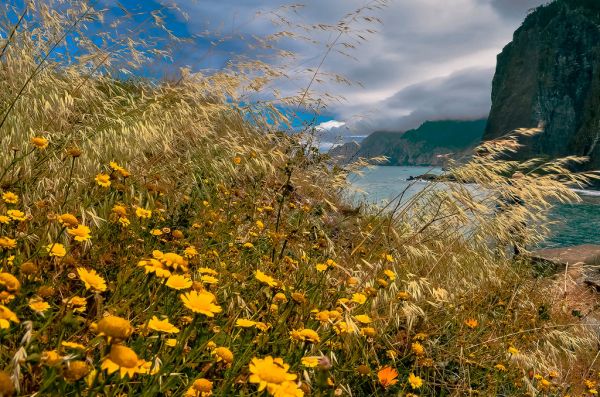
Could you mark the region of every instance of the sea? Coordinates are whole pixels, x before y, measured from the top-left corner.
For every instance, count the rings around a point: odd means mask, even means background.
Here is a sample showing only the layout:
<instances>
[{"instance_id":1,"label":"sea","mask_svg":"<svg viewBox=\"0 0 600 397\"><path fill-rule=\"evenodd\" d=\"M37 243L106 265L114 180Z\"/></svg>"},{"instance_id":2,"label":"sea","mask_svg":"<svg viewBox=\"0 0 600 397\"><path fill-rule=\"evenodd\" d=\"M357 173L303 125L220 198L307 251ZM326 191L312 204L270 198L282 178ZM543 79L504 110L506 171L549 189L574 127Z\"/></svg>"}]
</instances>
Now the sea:
<instances>
[{"instance_id":1,"label":"sea","mask_svg":"<svg viewBox=\"0 0 600 397\"><path fill-rule=\"evenodd\" d=\"M538 248L563 247L584 244L600 244L600 191L588 190L577 190L582 202L570 204L556 204L551 211L550 216L551 224L551 235ZM375 167L363 170L362 175L351 175L349 181L351 185L348 193L351 200L355 202L363 201L372 204L380 205L394 198L408 187L403 199L408 199L426 187L431 182L421 181L409 181L409 178L427 173L440 173L441 169L429 167L387 166L375 166Z\"/></svg>"}]
</instances>

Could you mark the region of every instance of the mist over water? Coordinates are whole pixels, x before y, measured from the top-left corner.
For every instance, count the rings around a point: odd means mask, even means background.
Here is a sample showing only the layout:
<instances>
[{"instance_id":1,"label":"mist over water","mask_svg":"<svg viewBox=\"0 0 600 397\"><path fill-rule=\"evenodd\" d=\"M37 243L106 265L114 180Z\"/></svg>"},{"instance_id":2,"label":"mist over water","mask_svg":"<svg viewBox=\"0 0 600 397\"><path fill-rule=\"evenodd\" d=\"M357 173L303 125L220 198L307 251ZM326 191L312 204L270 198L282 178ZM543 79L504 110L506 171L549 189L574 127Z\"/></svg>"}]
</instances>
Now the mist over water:
<instances>
[{"instance_id":1,"label":"mist over water","mask_svg":"<svg viewBox=\"0 0 600 397\"><path fill-rule=\"evenodd\" d=\"M593 191L577 190L583 202L571 204L557 204L551 212L552 234L541 246L545 247L559 247L583 244L600 244L600 191ZM427 186L430 182L422 181L408 181L409 178L427 173L442 173L441 169L434 167L385 166L379 166L366 170L362 176L354 175L350 178L351 190L350 196L353 201L365 201L370 203L379 204L386 202L395 198L406 189L402 201L408 200Z\"/></svg>"}]
</instances>

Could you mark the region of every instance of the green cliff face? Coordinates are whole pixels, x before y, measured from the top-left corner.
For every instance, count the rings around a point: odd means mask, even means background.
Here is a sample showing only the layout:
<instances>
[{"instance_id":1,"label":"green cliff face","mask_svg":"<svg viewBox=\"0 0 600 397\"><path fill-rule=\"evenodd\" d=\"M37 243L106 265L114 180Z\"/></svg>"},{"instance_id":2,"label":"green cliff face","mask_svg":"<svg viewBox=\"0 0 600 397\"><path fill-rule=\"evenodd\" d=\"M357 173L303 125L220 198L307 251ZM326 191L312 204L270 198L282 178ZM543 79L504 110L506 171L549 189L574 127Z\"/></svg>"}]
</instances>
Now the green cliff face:
<instances>
[{"instance_id":1,"label":"green cliff face","mask_svg":"<svg viewBox=\"0 0 600 397\"><path fill-rule=\"evenodd\" d=\"M522 159L534 157L559 157L569 155L590 156L590 161L585 168L600 169L600 0L558 0L548 5L539 7L527 17L522 25L514 34L513 41L506 46L498 57L492 92L492 106L485 132L484 139L496 138L518 128L544 125L544 132L532 138L521 140L526 146L515 157Z\"/></svg>"},{"instance_id":2,"label":"green cliff face","mask_svg":"<svg viewBox=\"0 0 600 397\"><path fill-rule=\"evenodd\" d=\"M361 144L356 156L370 158L383 155L389 157L389 165L443 165L447 160L440 155L451 154L452 159L459 157L472 148L480 141L486 124L486 120L478 120L474 121L442 121L426 122L418 128L404 133L394 132L375 132L367 137Z\"/></svg>"}]
</instances>

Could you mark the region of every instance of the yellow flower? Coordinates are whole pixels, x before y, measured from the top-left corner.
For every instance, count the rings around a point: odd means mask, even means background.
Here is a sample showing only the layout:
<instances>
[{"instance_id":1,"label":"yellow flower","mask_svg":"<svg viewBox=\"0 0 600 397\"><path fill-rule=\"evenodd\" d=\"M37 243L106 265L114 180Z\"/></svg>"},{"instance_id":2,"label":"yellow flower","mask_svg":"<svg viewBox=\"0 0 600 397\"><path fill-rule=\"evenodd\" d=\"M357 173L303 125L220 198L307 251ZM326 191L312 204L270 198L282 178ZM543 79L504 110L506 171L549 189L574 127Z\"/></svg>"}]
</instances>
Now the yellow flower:
<instances>
[{"instance_id":1,"label":"yellow flower","mask_svg":"<svg viewBox=\"0 0 600 397\"><path fill-rule=\"evenodd\" d=\"M412 373L410 373L408 379L408 381L412 389L416 389L420 388L423 384L423 380L418 376L417 376Z\"/></svg>"},{"instance_id":2,"label":"yellow flower","mask_svg":"<svg viewBox=\"0 0 600 397\"><path fill-rule=\"evenodd\" d=\"M4 193L3 193L2 197L3 201L9 204L17 204L19 200L19 197L14 193L9 191Z\"/></svg>"},{"instance_id":3,"label":"yellow flower","mask_svg":"<svg viewBox=\"0 0 600 397\"><path fill-rule=\"evenodd\" d=\"M425 354L425 350L422 344L418 342L415 342L411 344L411 349L415 355L420 356L424 355Z\"/></svg>"},{"instance_id":4,"label":"yellow flower","mask_svg":"<svg viewBox=\"0 0 600 397\"><path fill-rule=\"evenodd\" d=\"M3 396L9 397L13 396L15 390L13 382L10 376L7 372L3 371L0 370L0 394L1 392Z\"/></svg>"},{"instance_id":5,"label":"yellow flower","mask_svg":"<svg viewBox=\"0 0 600 397\"><path fill-rule=\"evenodd\" d=\"M201 281L207 284L216 284L220 281L215 277L207 275L203 275L200 279Z\"/></svg>"},{"instance_id":6,"label":"yellow flower","mask_svg":"<svg viewBox=\"0 0 600 397\"><path fill-rule=\"evenodd\" d=\"M172 275L167 279L166 284L166 286L176 290L180 290L189 288L193 285L192 280L184 276L180 275Z\"/></svg>"},{"instance_id":7,"label":"yellow flower","mask_svg":"<svg viewBox=\"0 0 600 397\"><path fill-rule=\"evenodd\" d=\"M317 263L315 266L316 270L320 272L323 272L327 270L328 268L329 267L325 264L321 263Z\"/></svg>"},{"instance_id":8,"label":"yellow flower","mask_svg":"<svg viewBox=\"0 0 600 397\"><path fill-rule=\"evenodd\" d=\"M89 240L91 238L90 231L89 227L83 225L79 225L75 228L71 228L67 229L68 234L72 235L76 241L82 242L85 241Z\"/></svg>"},{"instance_id":9,"label":"yellow flower","mask_svg":"<svg viewBox=\"0 0 600 397\"><path fill-rule=\"evenodd\" d=\"M0 305L0 329L6 329L10 327L10 322L19 323L19 320L15 313L13 312L8 308L2 305Z\"/></svg>"},{"instance_id":10,"label":"yellow flower","mask_svg":"<svg viewBox=\"0 0 600 397\"><path fill-rule=\"evenodd\" d=\"M86 350L86 347L83 345L78 343L72 342L63 341L60 345L66 348L78 350Z\"/></svg>"},{"instance_id":11,"label":"yellow flower","mask_svg":"<svg viewBox=\"0 0 600 397\"><path fill-rule=\"evenodd\" d=\"M171 276L171 272L167 269L164 266L161 262L153 258L149 258L151 259L142 260L138 262L138 267L144 267L146 274L151 273L155 273L157 277L166 278Z\"/></svg>"},{"instance_id":12,"label":"yellow flower","mask_svg":"<svg viewBox=\"0 0 600 397\"><path fill-rule=\"evenodd\" d=\"M469 319L468 319L464 322L466 326L472 329L476 328L478 325L478 321L475 319L471 319L473 318Z\"/></svg>"},{"instance_id":13,"label":"yellow flower","mask_svg":"<svg viewBox=\"0 0 600 397\"><path fill-rule=\"evenodd\" d=\"M131 224L130 220L126 217L119 217L118 222L121 226L121 227L125 228L129 226Z\"/></svg>"},{"instance_id":14,"label":"yellow flower","mask_svg":"<svg viewBox=\"0 0 600 397\"><path fill-rule=\"evenodd\" d=\"M142 364L140 365L140 369L139 373L142 374L154 375L158 373L160 371L160 367L161 361L160 361L157 356L153 361L143 361L142 359Z\"/></svg>"},{"instance_id":15,"label":"yellow flower","mask_svg":"<svg viewBox=\"0 0 600 397\"><path fill-rule=\"evenodd\" d=\"M221 362L221 361L227 364L231 364L233 362L234 356L230 349L229 349L225 347L216 347L212 352L211 354L215 356L216 356L216 360L217 362Z\"/></svg>"},{"instance_id":16,"label":"yellow flower","mask_svg":"<svg viewBox=\"0 0 600 397\"><path fill-rule=\"evenodd\" d=\"M114 205L112 209L112 212L120 217L124 217L127 216L127 210L125 206L116 204L118 205Z\"/></svg>"},{"instance_id":17,"label":"yellow flower","mask_svg":"<svg viewBox=\"0 0 600 397\"><path fill-rule=\"evenodd\" d=\"M508 349L508 353L511 355L516 355L520 353L520 351L516 348L512 346L511 345Z\"/></svg>"},{"instance_id":18,"label":"yellow flower","mask_svg":"<svg viewBox=\"0 0 600 397\"><path fill-rule=\"evenodd\" d=\"M256 324L256 328L263 332L266 332L271 326L271 324L269 323L257 322Z\"/></svg>"},{"instance_id":19,"label":"yellow flower","mask_svg":"<svg viewBox=\"0 0 600 397\"><path fill-rule=\"evenodd\" d=\"M263 228L264 230L264 224L261 220L257 220L255 223L258 228L262 230Z\"/></svg>"},{"instance_id":20,"label":"yellow flower","mask_svg":"<svg viewBox=\"0 0 600 397\"><path fill-rule=\"evenodd\" d=\"M267 275L261 271L260 270L256 270L255 274L255 278L259 281L266 284L271 287L276 287L278 286L278 282L273 278L272 277Z\"/></svg>"},{"instance_id":21,"label":"yellow flower","mask_svg":"<svg viewBox=\"0 0 600 397\"><path fill-rule=\"evenodd\" d=\"M233 163L237 165L239 165L240 164L242 160L241 157L237 156L233 158Z\"/></svg>"},{"instance_id":22,"label":"yellow flower","mask_svg":"<svg viewBox=\"0 0 600 397\"><path fill-rule=\"evenodd\" d=\"M11 274L9 273L4 272L0 272L0 285L4 286L7 290L11 292L15 292L19 290L21 285L17 278Z\"/></svg>"},{"instance_id":23,"label":"yellow flower","mask_svg":"<svg viewBox=\"0 0 600 397\"><path fill-rule=\"evenodd\" d=\"M95 270L89 270L79 267L76 269L80 279L84 282L86 289L90 289L96 292L102 292L106 291L107 287L105 280L100 276L99 276Z\"/></svg>"},{"instance_id":24,"label":"yellow flower","mask_svg":"<svg viewBox=\"0 0 600 397\"><path fill-rule=\"evenodd\" d=\"M136 207L136 216L139 218L143 219L147 219L151 218L152 214L152 211L150 210L139 207Z\"/></svg>"},{"instance_id":25,"label":"yellow flower","mask_svg":"<svg viewBox=\"0 0 600 397\"><path fill-rule=\"evenodd\" d=\"M273 301L277 303L286 303L288 300L284 293L278 292L280 293L275 294L274 298L273 296Z\"/></svg>"},{"instance_id":26,"label":"yellow flower","mask_svg":"<svg viewBox=\"0 0 600 397\"><path fill-rule=\"evenodd\" d=\"M352 333L355 331L344 321L338 321L334 326L334 331L338 334Z\"/></svg>"},{"instance_id":27,"label":"yellow flower","mask_svg":"<svg viewBox=\"0 0 600 397\"><path fill-rule=\"evenodd\" d=\"M19 210L8 210L7 212L8 216L15 220L21 221L25 221L27 218L24 212L23 212Z\"/></svg>"},{"instance_id":28,"label":"yellow flower","mask_svg":"<svg viewBox=\"0 0 600 397\"><path fill-rule=\"evenodd\" d=\"M0 248L5 249L12 249L16 248L17 244L15 239L12 239L8 237L3 236L1 237L0 238Z\"/></svg>"},{"instance_id":29,"label":"yellow flower","mask_svg":"<svg viewBox=\"0 0 600 397\"><path fill-rule=\"evenodd\" d=\"M299 330L294 330L290 332L290 336L292 340L301 341L308 341L313 343L317 343L320 342L320 338L317 332L311 329L301 329Z\"/></svg>"},{"instance_id":30,"label":"yellow flower","mask_svg":"<svg viewBox=\"0 0 600 397\"><path fill-rule=\"evenodd\" d=\"M351 301L362 305L363 304L365 303L367 298L366 295L365 295L361 293L354 293L352 297Z\"/></svg>"},{"instance_id":31,"label":"yellow flower","mask_svg":"<svg viewBox=\"0 0 600 397\"><path fill-rule=\"evenodd\" d=\"M154 229L150 231L150 235L151 234L154 236L159 236L163 234L163 232L159 229Z\"/></svg>"},{"instance_id":32,"label":"yellow flower","mask_svg":"<svg viewBox=\"0 0 600 397\"><path fill-rule=\"evenodd\" d=\"M362 328L361 329L361 333L363 336L370 337L374 337L377 335L377 331L372 327L364 327Z\"/></svg>"},{"instance_id":33,"label":"yellow flower","mask_svg":"<svg viewBox=\"0 0 600 397\"><path fill-rule=\"evenodd\" d=\"M180 268L186 272L188 263L183 257L175 253L168 252L170 253L162 254L159 260L166 265L175 269Z\"/></svg>"},{"instance_id":34,"label":"yellow flower","mask_svg":"<svg viewBox=\"0 0 600 397\"><path fill-rule=\"evenodd\" d=\"M384 270L384 274L391 280L389 281L394 281L396 278L396 273L391 270Z\"/></svg>"},{"instance_id":35,"label":"yellow flower","mask_svg":"<svg viewBox=\"0 0 600 397\"><path fill-rule=\"evenodd\" d=\"M187 397L204 397L211 396L212 394L213 383L207 379L203 378L199 378L201 379L196 379L192 385L187 391L185 395Z\"/></svg>"},{"instance_id":36,"label":"yellow flower","mask_svg":"<svg viewBox=\"0 0 600 397\"><path fill-rule=\"evenodd\" d=\"M197 291L191 291L185 294L181 294L180 297L185 307L193 311L193 312L203 314L209 317L214 317L214 314L218 313L222 311L221 307L215 304L216 298L213 294L207 291L195 292Z\"/></svg>"},{"instance_id":37,"label":"yellow flower","mask_svg":"<svg viewBox=\"0 0 600 397\"><path fill-rule=\"evenodd\" d=\"M111 161L109 164L110 168L122 175L124 177L126 177L130 175L130 174L127 170L116 163L117 162Z\"/></svg>"},{"instance_id":38,"label":"yellow flower","mask_svg":"<svg viewBox=\"0 0 600 397\"><path fill-rule=\"evenodd\" d=\"M254 321L247 319L237 319L235 325L237 327L248 328L256 326L257 323Z\"/></svg>"},{"instance_id":39,"label":"yellow flower","mask_svg":"<svg viewBox=\"0 0 600 397\"><path fill-rule=\"evenodd\" d=\"M79 223L78 219L73 215L69 213L66 213L61 215L57 218L59 222L60 223L65 226L72 227L76 227Z\"/></svg>"},{"instance_id":40,"label":"yellow flower","mask_svg":"<svg viewBox=\"0 0 600 397\"><path fill-rule=\"evenodd\" d=\"M217 275L218 273L218 272L212 269L205 267L199 267L201 268L197 268L198 273L203 274Z\"/></svg>"},{"instance_id":41,"label":"yellow flower","mask_svg":"<svg viewBox=\"0 0 600 397\"><path fill-rule=\"evenodd\" d=\"M364 315L356 315L354 318L359 322L363 324L368 324L372 322L372 320L368 315Z\"/></svg>"},{"instance_id":42,"label":"yellow flower","mask_svg":"<svg viewBox=\"0 0 600 397\"><path fill-rule=\"evenodd\" d=\"M36 312L41 314L50 308L50 305L46 302L40 299L30 299L28 304L29 308Z\"/></svg>"},{"instance_id":43,"label":"yellow flower","mask_svg":"<svg viewBox=\"0 0 600 397\"><path fill-rule=\"evenodd\" d=\"M212 341L208 341L206 345L206 349L208 350L212 350L216 348L218 346Z\"/></svg>"},{"instance_id":44,"label":"yellow flower","mask_svg":"<svg viewBox=\"0 0 600 397\"><path fill-rule=\"evenodd\" d=\"M0 304L6 304L10 302L15 299L15 295L12 294L7 291L3 291L1 292L0 293Z\"/></svg>"},{"instance_id":45,"label":"yellow flower","mask_svg":"<svg viewBox=\"0 0 600 397\"><path fill-rule=\"evenodd\" d=\"M112 338L121 339L125 339L129 337L133 332L133 328L128 320L117 316L108 315L110 316L103 317L96 325L96 330L98 334Z\"/></svg>"},{"instance_id":46,"label":"yellow flower","mask_svg":"<svg viewBox=\"0 0 600 397\"><path fill-rule=\"evenodd\" d=\"M311 368L312 368L316 367L319 363L319 357L315 356L309 356L307 357L303 357L301 360L301 364L306 367Z\"/></svg>"},{"instance_id":47,"label":"yellow flower","mask_svg":"<svg viewBox=\"0 0 600 397\"><path fill-rule=\"evenodd\" d=\"M383 388L387 388L394 385L398 382L397 378L398 374L397 370L394 369L388 366L386 366L379 370L377 375L379 382Z\"/></svg>"},{"instance_id":48,"label":"yellow flower","mask_svg":"<svg viewBox=\"0 0 600 397\"><path fill-rule=\"evenodd\" d=\"M43 137L35 136L37 137L32 137L30 141L33 145L40 149L44 149L48 146L49 140Z\"/></svg>"},{"instance_id":49,"label":"yellow flower","mask_svg":"<svg viewBox=\"0 0 600 397\"><path fill-rule=\"evenodd\" d=\"M102 361L101 369L106 370L110 374L119 371L120 377L123 378L126 376L133 377L136 373L140 373L142 364L144 363L144 360L140 360L135 352L131 349L125 346L117 344L111 346L110 354Z\"/></svg>"},{"instance_id":50,"label":"yellow flower","mask_svg":"<svg viewBox=\"0 0 600 397\"><path fill-rule=\"evenodd\" d=\"M198 252L195 247L191 246L188 246L184 251L184 256L188 258L192 258L198 255Z\"/></svg>"},{"instance_id":51,"label":"yellow flower","mask_svg":"<svg viewBox=\"0 0 600 397\"><path fill-rule=\"evenodd\" d=\"M44 351L41 356L41 361L47 365L52 366L56 366L62 362L62 358L56 350L52 350L48 351Z\"/></svg>"},{"instance_id":52,"label":"yellow flower","mask_svg":"<svg viewBox=\"0 0 600 397\"><path fill-rule=\"evenodd\" d=\"M287 381L277 386L272 386L274 387L269 388L269 392L275 397L304 397L304 392L298 386L295 382L291 381Z\"/></svg>"},{"instance_id":53,"label":"yellow flower","mask_svg":"<svg viewBox=\"0 0 600 397\"><path fill-rule=\"evenodd\" d=\"M397 294L397 298L402 301L406 301L410 299L411 297L410 293L406 291L402 291Z\"/></svg>"},{"instance_id":54,"label":"yellow flower","mask_svg":"<svg viewBox=\"0 0 600 397\"><path fill-rule=\"evenodd\" d=\"M249 381L252 383L258 384L258 391L263 391L266 387L271 393L274 388L286 382L295 380L297 376L288 372L289 368L289 365L284 363L281 358L277 358L273 359L270 355L262 359L254 357L251 361L249 366L250 374Z\"/></svg>"},{"instance_id":55,"label":"yellow flower","mask_svg":"<svg viewBox=\"0 0 600 397\"><path fill-rule=\"evenodd\" d=\"M165 343L168 347L175 347L177 343L177 339L173 338L170 338L166 340Z\"/></svg>"},{"instance_id":56,"label":"yellow flower","mask_svg":"<svg viewBox=\"0 0 600 397\"><path fill-rule=\"evenodd\" d=\"M101 173L96 175L95 180L96 182L99 186L107 188L108 187L111 185L110 176L107 174Z\"/></svg>"},{"instance_id":57,"label":"yellow flower","mask_svg":"<svg viewBox=\"0 0 600 397\"><path fill-rule=\"evenodd\" d=\"M84 361L78 360L74 360L72 361L67 361L67 366L63 373L65 379L70 382L75 382L83 378L90 372L90 368L88 364Z\"/></svg>"},{"instance_id":58,"label":"yellow flower","mask_svg":"<svg viewBox=\"0 0 600 397\"><path fill-rule=\"evenodd\" d=\"M51 243L53 244L48 244L46 247L47 253L48 251L49 256L54 257L63 257L66 255L66 251L65 246L59 243Z\"/></svg>"},{"instance_id":59,"label":"yellow flower","mask_svg":"<svg viewBox=\"0 0 600 397\"><path fill-rule=\"evenodd\" d=\"M11 218L5 215L0 215L0 224L9 224L11 222Z\"/></svg>"},{"instance_id":60,"label":"yellow flower","mask_svg":"<svg viewBox=\"0 0 600 397\"><path fill-rule=\"evenodd\" d=\"M181 331L176 327L167 320L169 319L159 320L157 316L153 316L150 320L148 324L148 328L154 331L162 332L167 333L178 333Z\"/></svg>"}]
</instances>

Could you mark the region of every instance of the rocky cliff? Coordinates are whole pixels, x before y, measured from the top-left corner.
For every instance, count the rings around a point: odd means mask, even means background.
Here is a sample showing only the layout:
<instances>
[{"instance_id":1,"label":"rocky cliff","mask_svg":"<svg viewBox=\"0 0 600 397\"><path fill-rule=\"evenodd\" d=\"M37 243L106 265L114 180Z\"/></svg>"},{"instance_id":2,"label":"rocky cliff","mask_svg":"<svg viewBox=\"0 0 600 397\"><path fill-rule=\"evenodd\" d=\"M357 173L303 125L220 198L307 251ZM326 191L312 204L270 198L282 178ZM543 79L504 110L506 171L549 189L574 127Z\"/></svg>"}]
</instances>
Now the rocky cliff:
<instances>
[{"instance_id":1,"label":"rocky cliff","mask_svg":"<svg viewBox=\"0 0 600 397\"><path fill-rule=\"evenodd\" d=\"M515 156L520 159L542 156L555 157L570 155L590 156L591 160L585 168L600 169L600 0L557 0L549 4L538 8L528 15L521 27L514 34L513 41L506 46L497 58L497 66L492 89L492 106L485 132L484 139L497 138L517 128L544 125L544 132L532 138L521 140L526 146Z\"/></svg>"}]
</instances>

